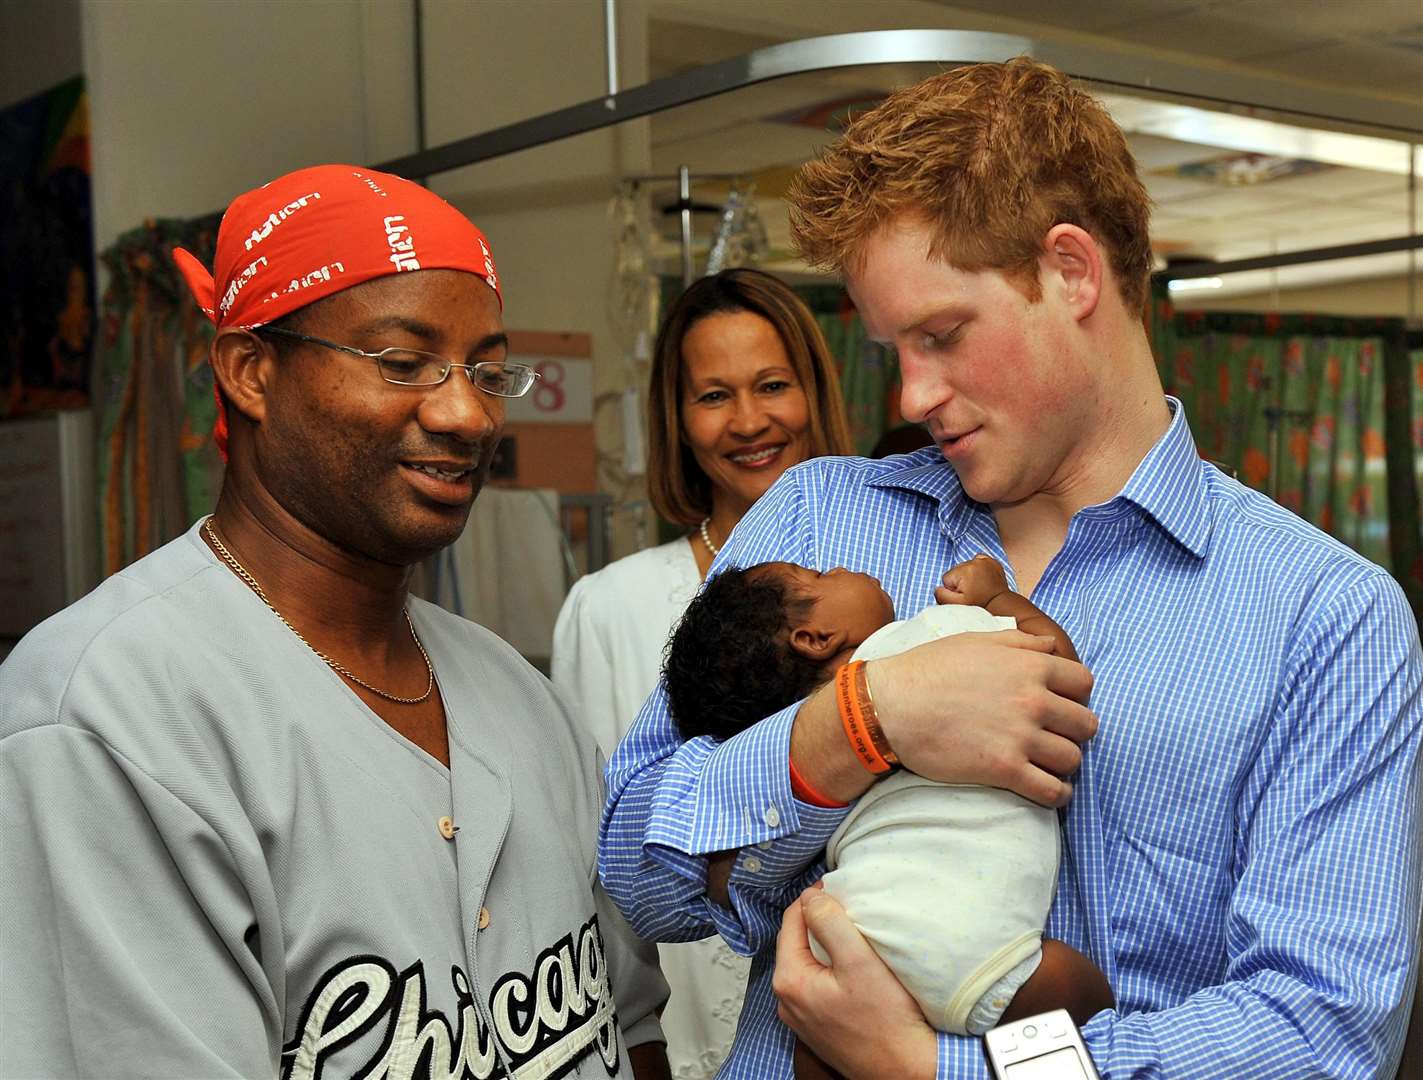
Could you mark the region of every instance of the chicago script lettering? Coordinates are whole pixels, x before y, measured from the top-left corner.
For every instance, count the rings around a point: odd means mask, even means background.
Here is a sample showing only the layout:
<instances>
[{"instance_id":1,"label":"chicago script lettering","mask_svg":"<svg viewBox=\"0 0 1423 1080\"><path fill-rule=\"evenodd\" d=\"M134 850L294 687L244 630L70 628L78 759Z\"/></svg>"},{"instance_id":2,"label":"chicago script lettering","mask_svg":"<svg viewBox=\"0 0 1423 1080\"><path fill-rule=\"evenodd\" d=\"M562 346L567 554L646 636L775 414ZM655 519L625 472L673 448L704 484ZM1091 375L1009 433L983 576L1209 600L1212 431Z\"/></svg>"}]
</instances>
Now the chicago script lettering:
<instances>
[{"instance_id":1,"label":"chicago script lettering","mask_svg":"<svg viewBox=\"0 0 1423 1080\"><path fill-rule=\"evenodd\" d=\"M329 969L309 995L293 1035L282 1051L281 1080L319 1080L337 1052L350 1048L336 1069L369 1080L488 1080L515 1074L521 1080L556 1080L573 1070L577 1062L595 1051L610 1077L616 1073L619 1059L617 1017L607 977L602 940L595 917L538 954L528 972L512 971L498 977L489 993L487 1010L480 1010L467 974L456 965L449 971L455 1002L454 1027L444 1012L429 1005L423 963L417 962L399 973L384 957L355 956ZM358 1045L364 1037L373 1046Z\"/></svg>"}]
</instances>

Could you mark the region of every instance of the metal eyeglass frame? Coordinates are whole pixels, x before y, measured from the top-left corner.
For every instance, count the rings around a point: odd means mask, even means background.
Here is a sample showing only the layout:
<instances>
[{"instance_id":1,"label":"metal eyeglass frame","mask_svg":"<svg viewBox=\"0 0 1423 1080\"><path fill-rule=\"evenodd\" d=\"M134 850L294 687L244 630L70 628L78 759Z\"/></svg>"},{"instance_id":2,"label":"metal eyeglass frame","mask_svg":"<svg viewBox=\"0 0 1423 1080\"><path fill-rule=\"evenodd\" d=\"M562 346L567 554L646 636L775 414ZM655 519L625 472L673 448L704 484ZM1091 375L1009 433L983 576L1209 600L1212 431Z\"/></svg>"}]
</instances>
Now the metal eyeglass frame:
<instances>
[{"instance_id":1,"label":"metal eyeglass frame","mask_svg":"<svg viewBox=\"0 0 1423 1080\"><path fill-rule=\"evenodd\" d=\"M373 360L383 380L393 385L423 387L440 385L446 381L454 368L464 369L472 385L483 392L505 398L522 398L542 376L539 372L525 365L499 361L482 361L471 364L453 362L438 354L420 350L401 347L389 347L375 353L276 326L261 326L252 328L253 333L271 333ZM391 353L407 354L437 360L443 365L443 372L439 379L429 382L411 382L389 377L381 360ZM527 381L517 393L502 393L480 385L475 379L475 373L482 369L495 369L505 372L514 371L527 376Z\"/></svg>"}]
</instances>

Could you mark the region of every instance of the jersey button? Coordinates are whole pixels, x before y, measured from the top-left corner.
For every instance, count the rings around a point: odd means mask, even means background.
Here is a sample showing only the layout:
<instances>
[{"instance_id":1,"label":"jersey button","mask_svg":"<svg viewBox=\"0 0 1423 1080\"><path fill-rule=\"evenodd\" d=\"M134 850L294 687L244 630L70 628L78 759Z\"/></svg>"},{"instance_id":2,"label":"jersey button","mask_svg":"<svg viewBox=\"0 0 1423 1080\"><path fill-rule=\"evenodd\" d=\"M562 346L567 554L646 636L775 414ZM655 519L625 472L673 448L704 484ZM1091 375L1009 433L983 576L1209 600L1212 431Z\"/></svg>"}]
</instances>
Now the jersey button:
<instances>
[{"instance_id":1,"label":"jersey button","mask_svg":"<svg viewBox=\"0 0 1423 1080\"><path fill-rule=\"evenodd\" d=\"M755 856L749 856L744 859L742 865L745 871L752 874L760 873L762 867L762 863L760 859Z\"/></svg>"},{"instance_id":2,"label":"jersey button","mask_svg":"<svg viewBox=\"0 0 1423 1080\"><path fill-rule=\"evenodd\" d=\"M479 930L484 930L489 926L490 920L490 914L487 907L481 907L478 918L477 926Z\"/></svg>"},{"instance_id":3,"label":"jersey button","mask_svg":"<svg viewBox=\"0 0 1423 1080\"><path fill-rule=\"evenodd\" d=\"M452 818L448 816L443 816L438 819L437 825L440 835L447 840L453 840L458 829L454 823Z\"/></svg>"},{"instance_id":4,"label":"jersey button","mask_svg":"<svg viewBox=\"0 0 1423 1080\"><path fill-rule=\"evenodd\" d=\"M778 809L774 806L770 806L764 812L763 819L766 825L772 828L776 828L780 824L781 818Z\"/></svg>"}]
</instances>

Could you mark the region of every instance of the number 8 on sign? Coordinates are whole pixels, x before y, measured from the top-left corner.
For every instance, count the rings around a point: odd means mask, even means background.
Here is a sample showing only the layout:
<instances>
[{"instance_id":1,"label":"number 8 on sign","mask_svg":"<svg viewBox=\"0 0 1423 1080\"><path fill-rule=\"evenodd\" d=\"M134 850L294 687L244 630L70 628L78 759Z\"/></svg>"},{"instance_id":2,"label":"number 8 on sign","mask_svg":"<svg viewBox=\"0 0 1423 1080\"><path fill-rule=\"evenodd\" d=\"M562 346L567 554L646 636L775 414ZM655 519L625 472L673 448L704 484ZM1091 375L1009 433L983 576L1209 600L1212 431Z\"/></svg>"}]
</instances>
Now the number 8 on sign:
<instances>
[{"instance_id":1,"label":"number 8 on sign","mask_svg":"<svg viewBox=\"0 0 1423 1080\"><path fill-rule=\"evenodd\" d=\"M541 377L536 383L532 396L532 405L541 412L558 412L564 408L565 400L564 380L565 370L563 364L556 360L547 360L538 364L535 369Z\"/></svg>"}]
</instances>

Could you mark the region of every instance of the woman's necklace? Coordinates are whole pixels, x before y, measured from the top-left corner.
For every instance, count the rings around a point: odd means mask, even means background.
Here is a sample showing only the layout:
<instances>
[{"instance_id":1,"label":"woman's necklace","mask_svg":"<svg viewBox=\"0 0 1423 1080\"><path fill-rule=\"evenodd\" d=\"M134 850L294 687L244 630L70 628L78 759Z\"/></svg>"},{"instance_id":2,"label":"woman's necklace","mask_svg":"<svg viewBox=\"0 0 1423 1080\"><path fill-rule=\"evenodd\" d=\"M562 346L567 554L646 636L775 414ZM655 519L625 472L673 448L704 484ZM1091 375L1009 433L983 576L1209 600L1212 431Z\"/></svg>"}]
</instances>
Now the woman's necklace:
<instances>
[{"instance_id":1,"label":"woman's necklace","mask_svg":"<svg viewBox=\"0 0 1423 1080\"><path fill-rule=\"evenodd\" d=\"M708 526L710 521L710 516L702 520L699 526L699 530L702 541L713 558L718 554L720 547L712 542L709 532Z\"/></svg>"},{"instance_id":2,"label":"woman's necklace","mask_svg":"<svg viewBox=\"0 0 1423 1080\"><path fill-rule=\"evenodd\" d=\"M419 697L403 697L386 692L362 680L337 661L318 650L276 609L254 577L241 565L218 537L213 526L213 518L209 517L204 524L204 530L222 558L237 575L243 580L294 635L336 673L384 699L401 704L418 704L429 698L433 688L433 668L429 657L418 637L407 610L403 612L413 640L421 654L427 669L427 687Z\"/></svg>"}]
</instances>

